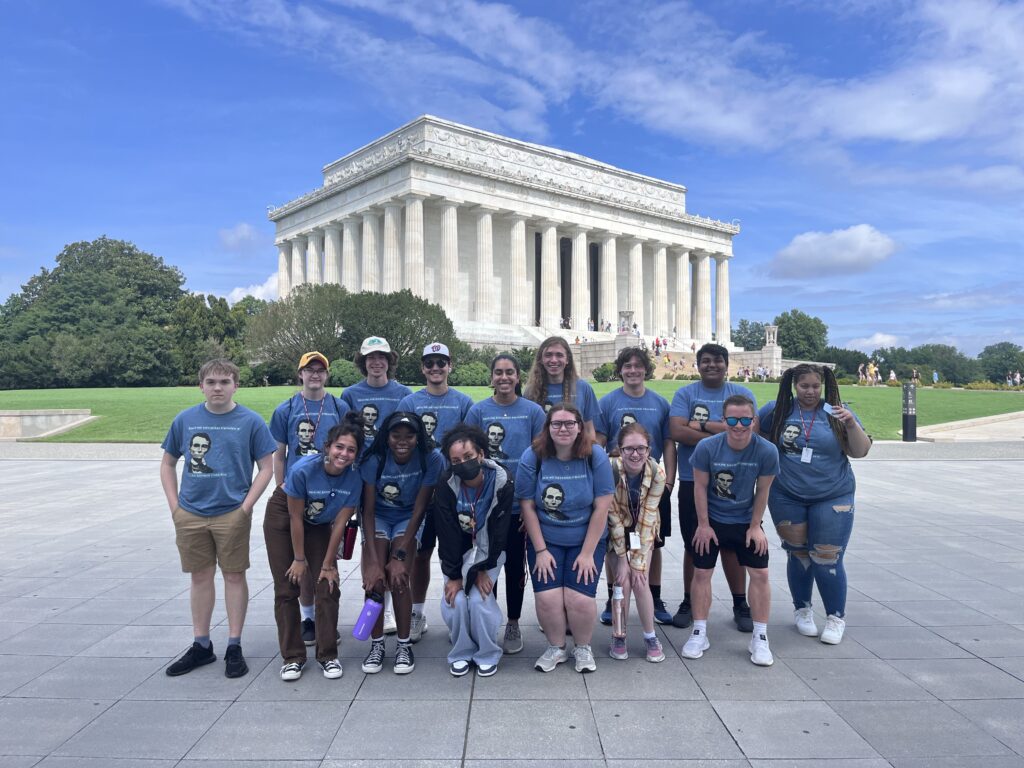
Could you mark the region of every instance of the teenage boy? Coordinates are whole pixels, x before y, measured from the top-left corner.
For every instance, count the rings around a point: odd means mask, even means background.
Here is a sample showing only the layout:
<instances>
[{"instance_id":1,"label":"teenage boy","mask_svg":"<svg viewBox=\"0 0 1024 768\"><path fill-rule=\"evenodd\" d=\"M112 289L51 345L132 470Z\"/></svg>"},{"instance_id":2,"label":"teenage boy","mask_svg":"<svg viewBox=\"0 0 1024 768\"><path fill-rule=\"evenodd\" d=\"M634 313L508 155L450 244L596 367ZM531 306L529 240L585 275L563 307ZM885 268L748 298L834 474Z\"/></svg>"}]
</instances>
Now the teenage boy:
<instances>
[{"instance_id":1,"label":"teenage boy","mask_svg":"<svg viewBox=\"0 0 1024 768\"><path fill-rule=\"evenodd\" d=\"M159 475L174 524L182 571L191 574L190 600L194 635L193 645L165 670L169 676L179 676L217 660L210 639L211 618L215 602L215 570L219 562L223 578L229 637L225 654L225 675L231 679L248 673L240 642L249 597L245 571L249 568L249 541L253 507L271 480L276 443L261 416L233 401L239 383L238 369L230 360L214 359L204 364L199 372L199 385L206 402L181 412L174 420L162 445L164 452ZM207 439L203 458L210 472L182 472L180 491L176 469L179 458L189 453L194 437L201 434ZM259 472L253 477L253 464Z\"/></svg>"},{"instance_id":2,"label":"teenage boy","mask_svg":"<svg viewBox=\"0 0 1024 768\"><path fill-rule=\"evenodd\" d=\"M464 421L473 402L469 396L449 387L448 380L453 366L449 349L444 343L434 342L424 347L421 358L421 370L426 382L425 388L407 396L398 404L398 410L416 412L426 425L430 419L434 422L433 431L428 431L436 446L441 445L445 435L455 426ZM432 497L425 511L424 528L414 560L411 578L411 590L413 599L410 638L414 644L429 629L425 613L425 602L430 580L431 559L437 542L435 521L436 507Z\"/></svg>"},{"instance_id":3,"label":"teenage boy","mask_svg":"<svg viewBox=\"0 0 1024 768\"><path fill-rule=\"evenodd\" d=\"M371 336L364 339L353 361L366 379L345 389L341 397L352 409L362 413L366 422L363 456L367 454L376 437L378 425L383 425L388 417L397 410L402 399L411 394L411 390L392 378L397 374L398 355L393 351L385 337ZM384 616L384 632L393 635L397 630L389 592L386 596Z\"/></svg>"},{"instance_id":4,"label":"teenage boy","mask_svg":"<svg viewBox=\"0 0 1024 768\"><path fill-rule=\"evenodd\" d=\"M729 361L728 350L720 345L709 343L702 346L697 352L695 360L701 380L676 391L670 408L670 435L678 444L678 501L680 528L684 541L684 599L672 620L673 625L682 628L690 627L692 620L690 593L694 572L693 538L698 526L694 501L694 476L689 462L695 447L703 440L725 431L722 408L725 400L734 395L743 395L756 404L756 398L748 388L726 381ZM732 594L734 619L738 630L748 632L753 630L751 611L746 599L746 576L735 555L729 550L722 552L722 565Z\"/></svg>"},{"instance_id":5,"label":"teenage boy","mask_svg":"<svg viewBox=\"0 0 1024 768\"><path fill-rule=\"evenodd\" d=\"M662 567L662 551L667 537L671 535L672 490L674 486L677 467L676 445L668 431L669 403L664 397L646 388L644 381L653 377L654 365L646 351L639 347L625 347L615 359L615 377L623 381L623 386L604 395L599 402L609 452L617 447L617 433L626 423L637 422L641 423L650 435L650 456L656 461L664 461L666 480L659 506L661 523L660 534L655 541L648 576L648 580L654 603L655 620L660 624L671 624L672 618L661 597ZM603 624L611 625L611 598L614 575L608 570L608 601L600 618Z\"/></svg>"},{"instance_id":6,"label":"teenage boy","mask_svg":"<svg viewBox=\"0 0 1024 768\"><path fill-rule=\"evenodd\" d=\"M303 456L322 452L327 434L350 409L347 403L328 393L329 362L321 352L313 351L301 355L298 364L298 376L302 389L277 407L271 417L270 429L277 446L273 460L275 488L266 506L263 526L265 541L290 541L290 519L286 494L283 488L288 470ZM308 568L300 582L301 637L305 645L312 646L316 643L313 576ZM280 574L280 583L275 583L275 595L285 601L293 586L283 577L291 563L293 553L282 548L267 546L267 552L272 574ZM274 562L282 557L288 562ZM279 609L275 599L275 612ZM281 610L287 605L282 601Z\"/></svg>"},{"instance_id":7,"label":"teenage boy","mask_svg":"<svg viewBox=\"0 0 1024 768\"><path fill-rule=\"evenodd\" d=\"M761 527L771 484L779 469L778 451L771 443L755 434L756 408L751 400L743 396L730 396L723 404L726 431L701 442L695 449L691 458L698 523L693 542L695 573L692 584L693 631L680 652L685 658L698 659L710 646L707 635L707 620L712 602L712 576L719 552L733 551L750 578L750 600L753 621L752 634L748 649L752 664L771 667L773 660L767 637L767 625L770 609L770 587L768 575L768 541Z\"/></svg>"}]
</instances>

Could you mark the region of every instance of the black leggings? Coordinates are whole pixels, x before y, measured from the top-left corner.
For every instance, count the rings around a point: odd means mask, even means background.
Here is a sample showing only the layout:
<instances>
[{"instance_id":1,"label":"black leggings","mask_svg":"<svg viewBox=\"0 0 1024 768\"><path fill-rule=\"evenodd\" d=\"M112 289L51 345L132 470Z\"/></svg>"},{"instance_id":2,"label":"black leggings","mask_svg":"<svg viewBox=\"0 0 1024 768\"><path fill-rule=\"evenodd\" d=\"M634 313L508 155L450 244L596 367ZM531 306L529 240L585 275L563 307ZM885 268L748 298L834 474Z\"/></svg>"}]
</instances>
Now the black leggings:
<instances>
[{"instance_id":1,"label":"black leggings","mask_svg":"<svg viewBox=\"0 0 1024 768\"><path fill-rule=\"evenodd\" d=\"M524 598L526 579L525 562L525 555L526 533L520 531L521 519L519 515L512 515L510 522L510 527L505 550L506 560L504 565L505 583L507 592L505 597L508 620L516 621L520 619Z\"/></svg>"}]
</instances>

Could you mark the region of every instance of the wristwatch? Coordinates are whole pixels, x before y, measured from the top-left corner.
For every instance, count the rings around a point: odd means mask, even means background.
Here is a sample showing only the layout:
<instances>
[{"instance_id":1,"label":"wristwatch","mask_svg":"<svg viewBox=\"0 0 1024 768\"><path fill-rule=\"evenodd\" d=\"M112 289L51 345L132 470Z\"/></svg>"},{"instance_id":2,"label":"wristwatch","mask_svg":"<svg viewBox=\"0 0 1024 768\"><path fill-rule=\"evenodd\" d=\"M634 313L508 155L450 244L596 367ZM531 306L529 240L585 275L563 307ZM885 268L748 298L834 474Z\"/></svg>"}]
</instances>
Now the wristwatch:
<instances>
[{"instance_id":1,"label":"wristwatch","mask_svg":"<svg viewBox=\"0 0 1024 768\"><path fill-rule=\"evenodd\" d=\"M405 561L407 554L406 550L402 548L397 548L393 554L393 559L399 561Z\"/></svg>"}]
</instances>

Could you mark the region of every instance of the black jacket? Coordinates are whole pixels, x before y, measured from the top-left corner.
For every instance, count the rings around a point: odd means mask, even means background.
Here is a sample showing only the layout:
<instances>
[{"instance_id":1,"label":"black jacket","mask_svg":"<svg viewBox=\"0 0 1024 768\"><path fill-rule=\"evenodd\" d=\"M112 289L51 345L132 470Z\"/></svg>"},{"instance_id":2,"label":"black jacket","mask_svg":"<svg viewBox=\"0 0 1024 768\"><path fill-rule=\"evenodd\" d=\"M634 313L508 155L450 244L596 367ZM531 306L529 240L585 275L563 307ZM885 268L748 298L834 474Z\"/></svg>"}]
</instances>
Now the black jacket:
<instances>
[{"instance_id":1,"label":"black jacket","mask_svg":"<svg viewBox=\"0 0 1024 768\"><path fill-rule=\"evenodd\" d=\"M494 496L487 512L486 521L476 538L476 553L471 562L467 555L473 547L471 534L464 529L458 518L457 503L461 482L449 468L443 472L435 490L436 515L435 524L442 572L449 579L463 579L464 590L468 594L475 582L477 573L495 568L506 546L513 502L513 479L500 464L489 459L482 459L483 466L496 472Z\"/></svg>"}]
</instances>

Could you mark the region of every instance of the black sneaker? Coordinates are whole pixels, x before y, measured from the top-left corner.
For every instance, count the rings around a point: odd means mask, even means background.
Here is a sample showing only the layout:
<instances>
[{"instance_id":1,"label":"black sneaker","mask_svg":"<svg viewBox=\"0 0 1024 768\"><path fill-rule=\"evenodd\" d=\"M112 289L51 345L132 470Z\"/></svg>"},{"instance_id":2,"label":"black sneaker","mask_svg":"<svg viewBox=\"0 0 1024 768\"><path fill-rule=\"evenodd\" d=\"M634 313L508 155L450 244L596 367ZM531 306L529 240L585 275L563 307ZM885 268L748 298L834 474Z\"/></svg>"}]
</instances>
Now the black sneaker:
<instances>
[{"instance_id":1,"label":"black sneaker","mask_svg":"<svg viewBox=\"0 0 1024 768\"><path fill-rule=\"evenodd\" d=\"M611 606L611 600L607 600L604 609L600 615L600 623L609 627L612 623Z\"/></svg>"},{"instance_id":2,"label":"black sneaker","mask_svg":"<svg viewBox=\"0 0 1024 768\"><path fill-rule=\"evenodd\" d=\"M165 672L169 676L179 676L187 673L198 667L214 662L217 658L211 646L207 648L196 642L178 659L166 668Z\"/></svg>"},{"instance_id":3,"label":"black sneaker","mask_svg":"<svg viewBox=\"0 0 1024 768\"><path fill-rule=\"evenodd\" d=\"M224 655L225 661L225 676L229 678L236 678L241 677L247 674L249 670L243 655L240 645L231 645L227 647Z\"/></svg>"},{"instance_id":4,"label":"black sneaker","mask_svg":"<svg viewBox=\"0 0 1024 768\"><path fill-rule=\"evenodd\" d=\"M753 622L749 605L744 601L742 604L733 608L734 616L734 621L739 631L749 633L753 631Z\"/></svg>"},{"instance_id":5,"label":"black sneaker","mask_svg":"<svg viewBox=\"0 0 1024 768\"><path fill-rule=\"evenodd\" d=\"M414 654L410 643L399 642L397 646L393 670L397 674L407 674L412 672L415 667Z\"/></svg>"},{"instance_id":6,"label":"black sneaker","mask_svg":"<svg viewBox=\"0 0 1024 768\"><path fill-rule=\"evenodd\" d=\"M679 628L689 628L692 624L692 612L690 603L687 600L680 603L678 610L671 620L672 625Z\"/></svg>"},{"instance_id":7,"label":"black sneaker","mask_svg":"<svg viewBox=\"0 0 1024 768\"><path fill-rule=\"evenodd\" d=\"M668 612L664 601L660 599L657 599L653 601L655 621L659 624L664 625L668 625L672 623L672 615Z\"/></svg>"},{"instance_id":8,"label":"black sneaker","mask_svg":"<svg viewBox=\"0 0 1024 768\"><path fill-rule=\"evenodd\" d=\"M315 645L316 640L315 629L315 621L312 619L302 619L301 634L303 642L307 647Z\"/></svg>"}]
</instances>

